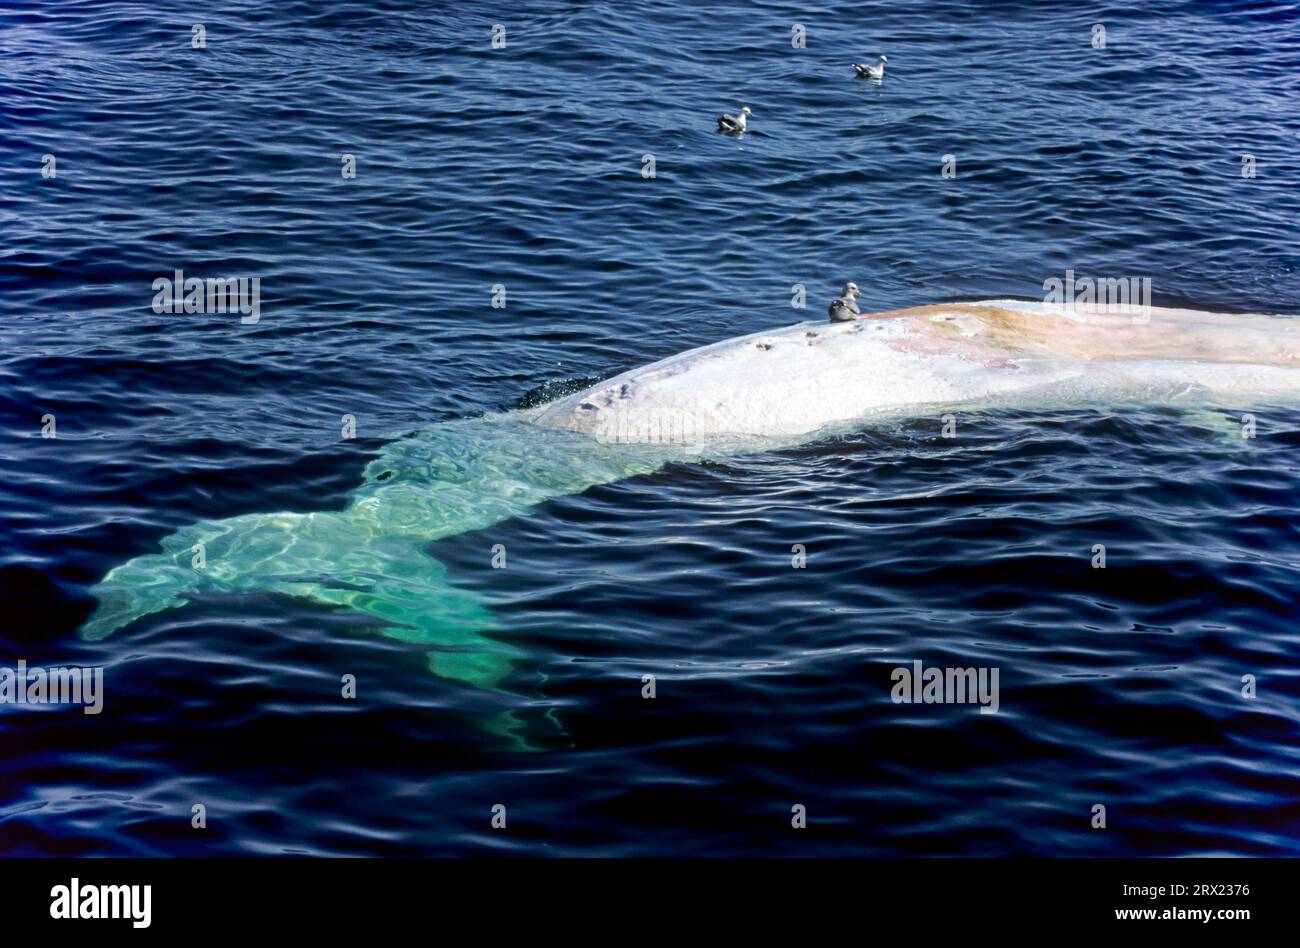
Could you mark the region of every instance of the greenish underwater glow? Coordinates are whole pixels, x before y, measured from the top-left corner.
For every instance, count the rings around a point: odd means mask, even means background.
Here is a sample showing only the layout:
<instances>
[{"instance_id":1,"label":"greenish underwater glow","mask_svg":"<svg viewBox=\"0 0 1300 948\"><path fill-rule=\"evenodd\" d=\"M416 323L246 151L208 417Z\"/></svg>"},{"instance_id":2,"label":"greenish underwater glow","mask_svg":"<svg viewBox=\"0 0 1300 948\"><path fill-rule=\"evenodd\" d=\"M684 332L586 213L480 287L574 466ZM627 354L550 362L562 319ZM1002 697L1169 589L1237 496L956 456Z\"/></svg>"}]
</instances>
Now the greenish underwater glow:
<instances>
[{"instance_id":1,"label":"greenish underwater glow","mask_svg":"<svg viewBox=\"0 0 1300 948\"><path fill-rule=\"evenodd\" d=\"M85 639L100 640L144 616L184 605L192 595L272 591L344 609L373 621L381 635L427 648L428 668L436 675L482 689L496 689L512 668L518 653L490 635L501 628L480 596L449 583L444 566L426 552L430 543L443 537L486 528L550 499L659 469L673 454L655 446L605 445L579 434L541 428L509 415L444 423L387 444L367 467L362 485L344 512L248 514L189 526L162 540L162 552L139 556L113 569L92 590L100 605L79 633ZM206 565L194 568L195 545L203 543ZM488 729L512 730L499 722Z\"/></svg>"}]
</instances>

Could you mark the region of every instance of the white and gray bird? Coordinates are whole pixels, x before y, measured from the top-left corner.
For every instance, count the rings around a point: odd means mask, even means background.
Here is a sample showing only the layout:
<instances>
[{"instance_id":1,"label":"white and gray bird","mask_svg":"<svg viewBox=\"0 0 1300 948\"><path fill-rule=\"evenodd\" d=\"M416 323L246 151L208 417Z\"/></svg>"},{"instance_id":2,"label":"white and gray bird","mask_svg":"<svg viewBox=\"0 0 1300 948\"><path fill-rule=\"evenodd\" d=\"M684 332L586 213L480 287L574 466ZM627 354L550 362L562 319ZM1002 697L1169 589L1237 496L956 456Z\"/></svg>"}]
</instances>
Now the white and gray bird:
<instances>
[{"instance_id":1,"label":"white and gray bird","mask_svg":"<svg viewBox=\"0 0 1300 948\"><path fill-rule=\"evenodd\" d=\"M725 114L717 118L718 130L727 133L743 133L746 129L747 117L752 114L749 106L743 106L736 115Z\"/></svg>"},{"instance_id":2,"label":"white and gray bird","mask_svg":"<svg viewBox=\"0 0 1300 948\"><path fill-rule=\"evenodd\" d=\"M831 322L845 322L857 319L861 314L855 298L859 295L859 290L855 283L849 281L844 286L840 297L835 300L830 304L828 312Z\"/></svg>"},{"instance_id":3,"label":"white and gray bird","mask_svg":"<svg viewBox=\"0 0 1300 948\"><path fill-rule=\"evenodd\" d=\"M855 63L853 66L858 76L862 78L878 79L883 79L885 65L888 61L886 55L880 55L878 65L862 64Z\"/></svg>"}]
</instances>

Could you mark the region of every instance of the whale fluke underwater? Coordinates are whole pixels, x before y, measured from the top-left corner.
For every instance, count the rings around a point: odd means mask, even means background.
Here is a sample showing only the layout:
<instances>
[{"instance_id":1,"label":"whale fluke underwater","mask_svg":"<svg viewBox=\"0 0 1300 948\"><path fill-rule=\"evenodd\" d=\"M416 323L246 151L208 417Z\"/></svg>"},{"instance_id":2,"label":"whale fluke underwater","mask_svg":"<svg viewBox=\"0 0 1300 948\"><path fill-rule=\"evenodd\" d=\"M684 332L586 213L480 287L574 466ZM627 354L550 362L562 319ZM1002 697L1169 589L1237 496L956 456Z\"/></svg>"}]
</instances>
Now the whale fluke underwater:
<instances>
[{"instance_id":1,"label":"whale fluke underwater","mask_svg":"<svg viewBox=\"0 0 1300 948\"><path fill-rule=\"evenodd\" d=\"M365 468L364 480L343 512L249 514L193 524L161 540L161 549L117 565L91 590L99 603L79 634L98 641L146 616L182 606L193 597L271 591L350 611L382 634L422 648L432 674L481 689L499 690L518 657L482 597L453 585L427 547L440 538L488 527L553 498L656 470L668 463L789 447L865 425L958 410L1055 407L1072 404L1252 405L1300 402L1300 318L1226 314L1173 309L1082 307L1003 300L933 305L874 314L845 323L810 322L718 342L646 365L538 407L433 425L387 444ZM493 727L527 749L513 722ZM192 567L193 549L203 543L205 568Z\"/></svg>"}]
</instances>

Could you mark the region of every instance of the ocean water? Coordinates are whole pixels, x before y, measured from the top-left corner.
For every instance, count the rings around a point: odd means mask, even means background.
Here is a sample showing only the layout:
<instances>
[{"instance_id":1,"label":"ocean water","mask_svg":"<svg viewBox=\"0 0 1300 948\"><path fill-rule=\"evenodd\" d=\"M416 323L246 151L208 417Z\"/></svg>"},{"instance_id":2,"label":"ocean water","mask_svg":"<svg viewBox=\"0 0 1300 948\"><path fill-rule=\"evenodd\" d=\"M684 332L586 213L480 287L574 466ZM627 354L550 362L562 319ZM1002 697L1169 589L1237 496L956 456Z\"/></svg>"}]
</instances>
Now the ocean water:
<instances>
[{"instance_id":1,"label":"ocean water","mask_svg":"<svg viewBox=\"0 0 1300 948\"><path fill-rule=\"evenodd\" d=\"M190 3L6 2L0 25L0 664L104 666L104 711L0 707L0 852L9 855L1300 855L1300 465L1300 408L1222 403L1194 411L1123 406L964 414L954 440L926 417L729 460L684 462L553 498L516 517L426 543L452 587L484 602L514 660L496 689L433 675L421 645L380 634L353 612L265 590L199 597L92 642L78 636L105 573L193 523L275 512L342 511L385 445L409 433L530 403L700 344L818 316L843 280L858 282L865 310L988 297L1038 298L1052 276L1150 277L1157 304L1299 315L1300 5L1293 3L514 3L496 10L471 4L233 0L197 14ZM891 702L892 669L924 665L999 668L1000 710ZM260 278L260 317L154 312L152 281L173 274ZM716 134L713 117L747 104L754 113L743 140ZM883 85L854 79L851 62L890 57Z\"/></svg>"}]
</instances>

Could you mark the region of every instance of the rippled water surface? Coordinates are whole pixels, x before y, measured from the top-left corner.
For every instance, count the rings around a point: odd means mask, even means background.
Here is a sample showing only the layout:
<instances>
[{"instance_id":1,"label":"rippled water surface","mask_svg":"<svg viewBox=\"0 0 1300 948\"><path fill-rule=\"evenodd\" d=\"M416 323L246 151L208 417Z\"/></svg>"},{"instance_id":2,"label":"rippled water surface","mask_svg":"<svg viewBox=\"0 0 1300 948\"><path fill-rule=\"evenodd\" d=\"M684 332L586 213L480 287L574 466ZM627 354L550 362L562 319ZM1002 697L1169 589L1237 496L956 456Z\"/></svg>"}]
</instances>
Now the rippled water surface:
<instances>
[{"instance_id":1,"label":"rippled water surface","mask_svg":"<svg viewBox=\"0 0 1300 948\"><path fill-rule=\"evenodd\" d=\"M446 566L446 585L485 604L512 659L493 688L431 674L427 645L382 634L352 611L268 590L203 595L93 642L77 636L105 573L193 523L274 512L340 511L393 438L529 402L690 347L819 315L841 281L856 279L871 310L960 298L1041 297L1043 280L1065 273L1151 277L1158 304L1300 315L1299 183L1300 6L1292 3L514 3L494 9L462 4L230 1L198 14L189 3L6 3L0 21L0 663L104 665L105 711L0 707L0 851L9 854L550 854L555 855L1300 854L1299 410L1285 405L1109 406L963 414L954 440L929 416L729 460L677 463L551 498L527 513L415 548ZM891 703L891 669L912 664L1000 668L1001 710ZM261 278L261 318L154 313L152 280L174 272ZM713 117L747 104L754 116L743 140L716 134ZM850 63L889 55L884 84L855 80ZM458 451L446 446L421 462L454 470ZM791 310L792 285L807 287L808 311ZM808 829L789 827L794 805L807 806ZM356 675L357 698L340 698L341 676ZM341 416L356 417L357 438L340 439ZM1258 438L1240 437L1245 412L1257 418ZM489 824L496 803L509 810L505 831ZM1258 697L1242 698L1242 675L1256 675ZM207 807L207 829L190 828L196 803Z\"/></svg>"}]
</instances>

